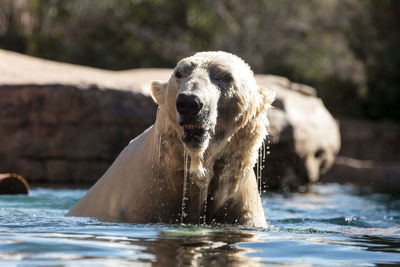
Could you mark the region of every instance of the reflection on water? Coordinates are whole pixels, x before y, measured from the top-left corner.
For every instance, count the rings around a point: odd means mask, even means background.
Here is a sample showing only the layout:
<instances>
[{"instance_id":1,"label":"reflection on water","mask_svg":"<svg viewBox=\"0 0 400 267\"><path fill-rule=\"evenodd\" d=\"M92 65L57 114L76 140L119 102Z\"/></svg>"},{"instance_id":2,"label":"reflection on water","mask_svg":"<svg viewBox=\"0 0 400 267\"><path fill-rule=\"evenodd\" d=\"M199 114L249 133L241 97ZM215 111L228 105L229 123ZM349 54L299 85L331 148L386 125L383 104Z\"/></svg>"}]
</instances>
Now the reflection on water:
<instances>
[{"instance_id":1,"label":"reflection on water","mask_svg":"<svg viewBox=\"0 0 400 267\"><path fill-rule=\"evenodd\" d=\"M162 231L156 240L146 241L147 252L151 254L155 255L155 261L161 266L173 266L177 264L184 266L198 264L208 266L212 265L221 266L225 266L229 264L245 264L249 262L257 262L257 259L250 259L246 258L245 254L255 251L249 248L241 248L237 246L238 243L254 241L254 234L243 231L233 230L223 230L187 229L183 231L182 230Z\"/></svg>"},{"instance_id":2,"label":"reflection on water","mask_svg":"<svg viewBox=\"0 0 400 267\"><path fill-rule=\"evenodd\" d=\"M253 266L269 264L332 266L400 265L400 198L382 194L360 192L353 187L334 185L318 185L310 194L295 194L288 197L277 194L269 194L262 199L270 229L249 229L221 226L197 226L156 224L148 225L108 222L101 222L95 219L66 217L63 216L74 203L84 194L86 190L60 189L33 189L31 196L0 196L0 265L13 266L92 266L129 265L133 263L158 266Z\"/></svg>"},{"instance_id":3,"label":"reflection on water","mask_svg":"<svg viewBox=\"0 0 400 267\"><path fill-rule=\"evenodd\" d=\"M105 234L101 235L69 233L25 233L19 237L15 237L15 233L5 232L0 233L1 244L0 249L1 253L0 258L2 262L16 263L22 260L28 264L36 265L51 261L63 261L74 262L78 265L91 263L102 264L95 259L104 258L108 262L116 260L120 262L134 262L151 263L156 266L172 266L179 265L184 266L200 264L208 266L212 264L223 265L230 264L245 265L251 262L256 263L257 259L246 258L246 253L257 252L253 249L237 247L237 243L254 241L254 234L237 230L222 230L178 227L167 230L161 225L146 226L147 231L151 230L157 232L159 228L164 228L153 238ZM94 227L88 232L102 232L106 229ZM134 232L139 229L134 227L130 229ZM127 227L124 231L128 231Z\"/></svg>"}]
</instances>

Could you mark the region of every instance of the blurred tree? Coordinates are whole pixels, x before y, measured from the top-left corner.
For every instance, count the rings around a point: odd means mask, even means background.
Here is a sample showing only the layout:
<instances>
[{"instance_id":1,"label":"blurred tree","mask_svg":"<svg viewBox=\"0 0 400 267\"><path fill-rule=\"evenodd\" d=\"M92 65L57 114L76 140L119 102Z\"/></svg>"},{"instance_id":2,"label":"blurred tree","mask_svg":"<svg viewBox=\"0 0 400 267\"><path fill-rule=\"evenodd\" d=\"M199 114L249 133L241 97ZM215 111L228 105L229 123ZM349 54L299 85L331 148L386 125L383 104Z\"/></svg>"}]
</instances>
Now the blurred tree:
<instances>
[{"instance_id":1,"label":"blurred tree","mask_svg":"<svg viewBox=\"0 0 400 267\"><path fill-rule=\"evenodd\" d=\"M163 66L173 66L182 55L188 54L207 46L216 31L214 16L208 14L208 7L212 1L179 0L174 1L158 0L135 1L113 0L72 0L68 1L60 0L0 0L0 17L5 19L0 19L0 47L32 55L50 59L110 69L122 69L138 67ZM29 18L28 22L23 20Z\"/></svg>"},{"instance_id":2,"label":"blurred tree","mask_svg":"<svg viewBox=\"0 0 400 267\"><path fill-rule=\"evenodd\" d=\"M355 9L359 12L354 12L351 16L349 27L346 28L346 36L350 47L357 58L362 61L366 69L367 85L367 90L365 98L363 99L364 113L363 115L374 119L381 118L388 118L400 121L400 74L398 68L400 64L400 55L399 51L400 45L400 1L390 0L370 0L361 2L353 1L348 4L349 8Z\"/></svg>"},{"instance_id":3,"label":"blurred tree","mask_svg":"<svg viewBox=\"0 0 400 267\"><path fill-rule=\"evenodd\" d=\"M72 63L117 70L140 67L173 67L178 59L202 50L224 50L237 54L246 60L256 72L283 75L295 81L310 84L316 88L330 110L336 115L359 116L378 119L387 118L400 121L400 83L397 68L400 59L400 55L397 51L400 41L399 12L400 0L305 0L301 1L283 0L249 0L245 2L238 0L128 0L0 0L0 47L40 57Z\"/></svg>"}]
</instances>

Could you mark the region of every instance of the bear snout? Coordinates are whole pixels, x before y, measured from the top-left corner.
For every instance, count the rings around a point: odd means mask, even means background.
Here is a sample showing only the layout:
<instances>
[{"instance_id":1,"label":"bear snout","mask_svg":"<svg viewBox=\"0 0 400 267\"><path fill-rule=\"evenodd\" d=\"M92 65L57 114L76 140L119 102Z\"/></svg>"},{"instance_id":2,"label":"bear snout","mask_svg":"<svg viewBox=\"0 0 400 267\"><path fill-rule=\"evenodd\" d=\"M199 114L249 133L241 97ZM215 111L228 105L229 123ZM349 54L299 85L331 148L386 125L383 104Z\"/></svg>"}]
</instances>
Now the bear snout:
<instances>
[{"instance_id":1,"label":"bear snout","mask_svg":"<svg viewBox=\"0 0 400 267\"><path fill-rule=\"evenodd\" d=\"M203 107L203 104L201 100L197 95L180 93L177 97L176 100L176 106L178 113L182 116L193 116L198 114Z\"/></svg>"}]
</instances>

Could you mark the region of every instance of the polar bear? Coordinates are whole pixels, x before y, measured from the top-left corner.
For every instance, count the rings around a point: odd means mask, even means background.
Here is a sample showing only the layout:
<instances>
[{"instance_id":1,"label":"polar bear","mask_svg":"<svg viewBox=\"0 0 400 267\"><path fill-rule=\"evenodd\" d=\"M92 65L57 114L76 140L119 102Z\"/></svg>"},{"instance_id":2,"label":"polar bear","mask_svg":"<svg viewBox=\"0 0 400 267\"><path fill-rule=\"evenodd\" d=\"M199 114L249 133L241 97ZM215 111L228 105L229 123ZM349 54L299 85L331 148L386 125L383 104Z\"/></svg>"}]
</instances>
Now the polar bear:
<instances>
[{"instance_id":1,"label":"polar bear","mask_svg":"<svg viewBox=\"0 0 400 267\"><path fill-rule=\"evenodd\" d=\"M104 219L142 223L162 222L169 223L209 223L236 224L245 226L266 227L266 222L253 168L258 156L258 151L267 133L267 111L274 99L274 93L257 85L252 70L242 59L230 53L219 51L197 53L178 62L168 82L158 81L151 82L151 94L158 107L157 116L154 125L130 142L107 171L76 205L68 212L67 216L94 217Z\"/></svg>"}]
</instances>

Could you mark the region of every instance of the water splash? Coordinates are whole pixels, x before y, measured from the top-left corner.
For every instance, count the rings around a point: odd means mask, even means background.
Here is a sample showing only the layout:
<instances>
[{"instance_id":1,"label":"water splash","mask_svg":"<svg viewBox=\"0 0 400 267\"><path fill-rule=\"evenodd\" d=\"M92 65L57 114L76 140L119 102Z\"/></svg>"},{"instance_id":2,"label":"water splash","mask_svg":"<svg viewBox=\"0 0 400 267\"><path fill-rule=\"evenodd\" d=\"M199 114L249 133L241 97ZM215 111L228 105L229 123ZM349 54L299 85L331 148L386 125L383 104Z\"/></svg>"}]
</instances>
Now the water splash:
<instances>
[{"instance_id":1,"label":"water splash","mask_svg":"<svg viewBox=\"0 0 400 267\"><path fill-rule=\"evenodd\" d=\"M203 220L203 222L201 223L206 224L206 219L207 205L207 196L206 196L203 209L204 210L204 214L202 218Z\"/></svg>"},{"instance_id":2,"label":"water splash","mask_svg":"<svg viewBox=\"0 0 400 267\"><path fill-rule=\"evenodd\" d=\"M199 223L207 224L206 223L206 218L207 206L208 190L208 186L205 186L205 187L198 189L200 190L199 197Z\"/></svg>"},{"instance_id":3,"label":"water splash","mask_svg":"<svg viewBox=\"0 0 400 267\"><path fill-rule=\"evenodd\" d=\"M184 221L184 219L187 215L186 211L185 213L186 205L186 200L188 200L187 194L188 186L188 171L189 157L188 152L185 148L184 151L184 170L183 185L182 198L181 217L181 223L185 222Z\"/></svg>"}]
</instances>

